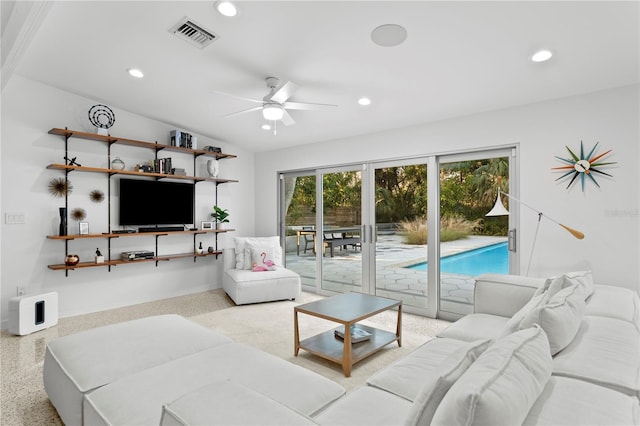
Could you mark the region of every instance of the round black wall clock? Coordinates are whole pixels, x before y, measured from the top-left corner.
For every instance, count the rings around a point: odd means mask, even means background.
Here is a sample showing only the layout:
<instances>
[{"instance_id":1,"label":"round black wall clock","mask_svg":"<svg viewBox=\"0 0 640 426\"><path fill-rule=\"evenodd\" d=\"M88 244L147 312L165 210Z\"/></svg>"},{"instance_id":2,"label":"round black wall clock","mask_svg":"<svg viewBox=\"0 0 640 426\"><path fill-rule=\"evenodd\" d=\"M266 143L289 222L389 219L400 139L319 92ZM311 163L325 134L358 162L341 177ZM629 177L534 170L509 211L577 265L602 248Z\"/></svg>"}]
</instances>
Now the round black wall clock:
<instances>
[{"instance_id":1,"label":"round black wall clock","mask_svg":"<svg viewBox=\"0 0 640 426\"><path fill-rule=\"evenodd\" d=\"M596 179L596 175L602 175L612 177L612 175L604 172L601 168L609 165L616 164L616 162L607 162L603 161L606 156L612 152L612 149L600 154L595 153L599 143L598 141L589 152L586 156L583 143L581 140L580 149L580 156L576 155L567 145L566 148L570 155L570 158L564 158L557 156L554 157L566 165L552 168L554 170L565 172L555 180L570 179L566 189L569 189L578 178L580 178L582 193L585 189L585 182L587 178L598 187L600 186Z\"/></svg>"}]
</instances>

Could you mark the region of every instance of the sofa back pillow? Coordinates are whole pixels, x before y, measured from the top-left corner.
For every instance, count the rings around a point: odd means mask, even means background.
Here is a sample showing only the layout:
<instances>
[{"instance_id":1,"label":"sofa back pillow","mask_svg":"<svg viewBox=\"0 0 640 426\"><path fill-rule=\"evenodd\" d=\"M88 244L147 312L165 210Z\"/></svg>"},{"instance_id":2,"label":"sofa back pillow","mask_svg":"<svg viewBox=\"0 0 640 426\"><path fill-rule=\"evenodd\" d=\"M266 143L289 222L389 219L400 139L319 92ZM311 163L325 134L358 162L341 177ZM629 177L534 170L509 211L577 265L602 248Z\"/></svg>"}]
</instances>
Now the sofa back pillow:
<instances>
[{"instance_id":1,"label":"sofa back pillow","mask_svg":"<svg viewBox=\"0 0 640 426\"><path fill-rule=\"evenodd\" d=\"M525 329L537 324L545 331L549 340L551 355L554 355L566 347L574 338L577 332L583 316L585 308L584 294L581 287L575 284L559 291L554 295L544 304L537 307L530 311L520 323L519 328Z\"/></svg>"},{"instance_id":2,"label":"sofa back pillow","mask_svg":"<svg viewBox=\"0 0 640 426\"><path fill-rule=\"evenodd\" d=\"M410 410L405 421L406 426L421 425L429 425L438 406L443 398L450 388L469 367L491 344L491 340L481 340L470 343L470 346L456 350L451 356L444 360L437 371L433 371L429 376L425 378L425 383L413 402Z\"/></svg>"},{"instance_id":3,"label":"sofa back pillow","mask_svg":"<svg viewBox=\"0 0 640 426\"><path fill-rule=\"evenodd\" d=\"M585 300L594 292L594 286L592 273L589 269L588 271L579 271L567 273L562 276L552 278L549 287L548 293L549 297L553 297L556 293L565 288L577 285L583 293L583 296Z\"/></svg>"},{"instance_id":4,"label":"sofa back pillow","mask_svg":"<svg viewBox=\"0 0 640 426\"><path fill-rule=\"evenodd\" d=\"M537 308L545 303L547 295L545 292L543 292L533 296L530 301L526 304L517 312L510 318L504 326L498 338L506 336L519 330L520 328L520 324L524 318L526 318L533 309Z\"/></svg>"},{"instance_id":5,"label":"sofa back pillow","mask_svg":"<svg viewBox=\"0 0 640 426\"><path fill-rule=\"evenodd\" d=\"M532 406L541 393L551 375L552 367L552 360L546 335L540 327L534 326L499 339L483 353L453 385L443 398L432 419L431 425L511 425L522 424Z\"/></svg>"}]
</instances>

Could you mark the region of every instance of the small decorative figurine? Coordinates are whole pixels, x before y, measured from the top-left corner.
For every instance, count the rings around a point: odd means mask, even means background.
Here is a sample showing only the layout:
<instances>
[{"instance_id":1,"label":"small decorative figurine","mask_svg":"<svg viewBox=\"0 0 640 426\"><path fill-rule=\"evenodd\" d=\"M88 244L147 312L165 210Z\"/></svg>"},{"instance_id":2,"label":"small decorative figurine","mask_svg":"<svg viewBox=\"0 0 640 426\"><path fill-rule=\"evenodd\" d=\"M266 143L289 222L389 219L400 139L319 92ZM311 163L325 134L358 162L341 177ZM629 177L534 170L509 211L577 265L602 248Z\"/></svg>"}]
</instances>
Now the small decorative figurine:
<instances>
[{"instance_id":1,"label":"small decorative figurine","mask_svg":"<svg viewBox=\"0 0 640 426\"><path fill-rule=\"evenodd\" d=\"M76 166L81 167L81 164L77 163L76 160L77 157L74 157L70 159L66 156L64 158L67 162L68 160L68 165L72 166Z\"/></svg>"},{"instance_id":2,"label":"small decorative figurine","mask_svg":"<svg viewBox=\"0 0 640 426\"><path fill-rule=\"evenodd\" d=\"M90 108L88 112L89 121L96 127L98 134L108 136L108 129L112 127L115 121L115 116L112 110L108 106L100 104L97 104Z\"/></svg>"},{"instance_id":3,"label":"small decorative figurine","mask_svg":"<svg viewBox=\"0 0 640 426\"><path fill-rule=\"evenodd\" d=\"M95 263L104 263L104 257L101 253L98 247L96 250Z\"/></svg>"}]
</instances>

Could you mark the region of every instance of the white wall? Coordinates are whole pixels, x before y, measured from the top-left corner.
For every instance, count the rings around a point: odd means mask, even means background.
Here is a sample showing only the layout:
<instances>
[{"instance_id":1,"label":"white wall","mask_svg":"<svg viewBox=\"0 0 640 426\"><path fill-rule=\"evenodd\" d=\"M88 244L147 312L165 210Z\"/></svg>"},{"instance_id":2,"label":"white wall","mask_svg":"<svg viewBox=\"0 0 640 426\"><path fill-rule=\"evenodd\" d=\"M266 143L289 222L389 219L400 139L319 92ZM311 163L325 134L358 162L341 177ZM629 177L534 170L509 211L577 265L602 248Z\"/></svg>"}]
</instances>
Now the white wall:
<instances>
[{"instance_id":1,"label":"white wall","mask_svg":"<svg viewBox=\"0 0 640 426\"><path fill-rule=\"evenodd\" d=\"M3 328L8 315L8 299L16 295L16 287L21 286L29 293L55 291L59 293L60 313L62 317L192 293L221 287L222 260L209 257L195 262L190 258L161 262L157 268L153 262L115 267L110 272L106 268L89 268L70 271L68 278L63 271L51 271L46 265L64 263L64 242L47 239L46 235L56 235L59 221L58 207L64 206L64 199L53 198L46 187L52 178L64 176L62 172L45 169L49 163L64 163L64 138L47 134L51 128L58 127L94 132L86 116L90 107L101 102L81 97L14 75L2 92L2 162L1 301ZM224 143L196 135L200 146L215 145L239 158L220 161L220 177L239 179L239 183L220 184L218 204L230 210L230 224L237 232L220 235L218 248L224 248L233 235L254 235L254 155L232 144ZM91 233L107 232L107 201L98 204L91 202L88 195L91 190L100 189L107 193L107 177L101 174L73 172L68 176L75 188L69 198L69 209L80 207L86 209ZM171 126L112 107L117 120L109 132L113 135L137 140L166 142ZM105 144L71 138L70 151L81 165L107 167ZM197 183L196 224L207 219L214 203L215 185L211 183ZM118 256L123 250L155 249L154 237L146 236L112 239L112 256ZM83 262L92 259L97 246L106 255L107 239L70 240L68 250L79 254ZM158 253L163 254L186 252L192 248L193 237L186 236L160 237ZM129 167L154 157L151 150L112 145L112 155L119 155ZM169 156L192 175L193 156L161 151L159 157ZM3 219L7 213L25 213L25 225L7 225ZM117 196L112 198L111 228L117 229ZM198 175L206 175L204 157L198 160ZM206 246L215 244L215 236L198 237ZM69 220L69 234L77 233L77 222ZM140 206L140 208L164 208L166 204L160 203L156 206ZM112 178L112 192L118 190Z\"/></svg>"},{"instance_id":2,"label":"white wall","mask_svg":"<svg viewBox=\"0 0 640 426\"><path fill-rule=\"evenodd\" d=\"M584 232L585 240L577 240L550 221L545 220L541 226L529 276L545 276L573 270L592 268L596 282L640 290L639 263L640 253L639 200L640 126L639 85L616 89L540 103L374 134L262 153L256 157L256 183L260 182L262 190L256 193L256 205L261 207L261 214L255 218L257 235L271 235L277 231L277 172L315 167L448 152L459 150L515 144L520 145L520 198L553 218ZM566 182L555 182L557 175L550 169L561 164L553 156L567 157L566 147L579 149L581 139L589 149L595 142L600 141L600 151L614 149L610 160L619 162L609 170L613 179L599 178L600 190L589 182L583 194L578 184L566 191ZM538 215L527 210L521 210L521 268L526 269Z\"/></svg>"}]
</instances>

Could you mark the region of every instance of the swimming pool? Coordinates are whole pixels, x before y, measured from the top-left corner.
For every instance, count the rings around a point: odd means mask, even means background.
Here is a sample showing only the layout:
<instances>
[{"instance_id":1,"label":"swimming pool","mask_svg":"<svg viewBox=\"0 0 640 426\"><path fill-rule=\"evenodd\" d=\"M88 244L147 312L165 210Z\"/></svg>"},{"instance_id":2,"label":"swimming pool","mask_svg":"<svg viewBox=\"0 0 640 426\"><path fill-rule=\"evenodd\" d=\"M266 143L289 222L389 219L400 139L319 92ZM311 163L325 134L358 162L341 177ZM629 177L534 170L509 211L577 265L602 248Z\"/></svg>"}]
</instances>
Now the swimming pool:
<instances>
[{"instance_id":1,"label":"swimming pool","mask_svg":"<svg viewBox=\"0 0 640 426\"><path fill-rule=\"evenodd\" d=\"M455 254L441 258L440 268L441 272L475 276L485 273L508 274L509 268L507 242L504 242L488 246ZM412 265L406 268L417 270L428 271L428 266L426 261L421 263Z\"/></svg>"}]
</instances>

